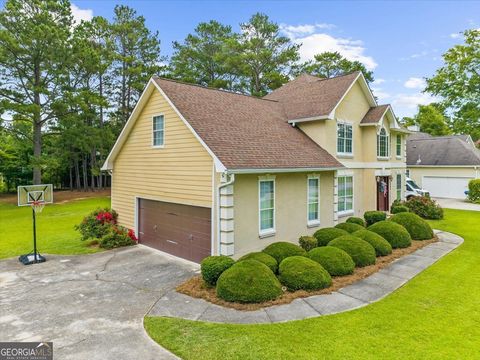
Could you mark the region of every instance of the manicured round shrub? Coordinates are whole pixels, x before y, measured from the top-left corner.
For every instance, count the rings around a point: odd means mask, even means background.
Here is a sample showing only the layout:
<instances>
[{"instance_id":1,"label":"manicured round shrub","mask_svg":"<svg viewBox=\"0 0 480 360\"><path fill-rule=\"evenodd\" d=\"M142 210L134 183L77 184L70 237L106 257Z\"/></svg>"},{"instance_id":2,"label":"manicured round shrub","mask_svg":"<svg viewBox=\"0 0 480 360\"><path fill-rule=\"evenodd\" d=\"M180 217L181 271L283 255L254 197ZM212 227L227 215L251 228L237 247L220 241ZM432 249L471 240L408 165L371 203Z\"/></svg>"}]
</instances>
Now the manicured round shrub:
<instances>
[{"instance_id":1,"label":"manicured round shrub","mask_svg":"<svg viewBox=\"0 0 480 360\"><path fill-rule=\"evenodd\" d=\"M413 196L403 204L408 207L411 212L416 214L425 219L443 219L444 215L443 209L436 201L432 199L428 196Z\"/></svg>"},{"instance_id":2,"label":"manicured round shrub","mask_svg":"<svg viewBox=\"0 0 480 360\"><path fill-rule=\"evenodd\" d=\"M249 303L257 303L275 299L282 294L282 289L280 283L274 274L267 265L255 260L245 260L236 263L231 267L222 273L217 282L216 291L218 297L226 301L232 302Z\"/></svg>"},{"instance_id":3,"label":"manicured round shrub","mask_svg":"<svg viewBox=\"0 0 480 360\"><path fill-rule=\"evenodd\" d=\"M232 266L236 262L231 258L227 256L220 255L222 256L210 256L203 259L201 263L201 271L202 277L205 282L213 286L215 285L218 279L223 272Z\"/></svg>"},{"instance_id":4,"label":"manicured round shrub","mask_svg":"<svg viewBox=\"0 0 480 360\"><path fill-rule=\"evenodd\" d=\"M317 247L318 243L317 239L313 236L301 236L299 239L299 245L307 252L316 247Z\"/></svg>"},{"instance_id":5,"label":"manicured round shrub","mask_svg":"<svg viewBox=\"0 0 480 360\"><path fill-rule=\"evenodd\" d=\"M412 239L419 240L425 240L433 238L434 234L432 229L428 223L416 214L412 213L407 213L399 213L391 217L389 220L399 224L403 226L407 230L410 235Z\"/></svg>"},{"instance_id":6,"label":"manicured round shrub","mask_svg":"<svg viewBox=\"0 0 480 360\"><path fill-rule=\"evenodd\" d=\"M349 217L346 221L346 223L353 223L359 225L363 227L365 227L365 223L364 219L363 219L359 217Z\"/></svg>"},{"instance_id":7,"label":"manicured round shrub","mask_svg":"<svg viewBox=\"0 0 480 360\"><path fill-rule=\"evenodd\" d=\"M338 228L347 231L348 233L352 233L356 231L364 229L364 226L358 225L359 224L344 222L346 223L340 223L335 226L335 228Z\"/></svg>"},{"instance_id":8,"label":"manicured round shrub","mask_svg":"<svg viewBox=\"0 0 480 360\"><path fill-rule=\"evenodd\" d=\"M237 262L238 262L246 260L255 260L260 262L268 266L272 271L272 272L276 273L278 269L278 264L276 260L271 256L266 253L262 252L252 252L241 257Z\"/></svg>"},{"instance_id":9,"label":"manicured round shrub","mask_svg":"<svg viewBox=\"0 0 480 360\"><path fill-rule=\"evenodd\" d=\"M368 211L364 213L364 218L366 222L366 225L367 227L377 222L381 221L386 220L386 213L382 211Z\"/></svg>"},{"instance_id":10,"label":"manicured round shrub","mask_svg":"<svg viewBox=\"0 0 480 360\"><path fill-rule=\"evenodd\" d=\"M317 239L318 245L319 247L324 246L325 246L332 240L341 236L350 234L346 231L338 228L330 227L328 228L323 228L318 230L314 233L314 237Z\"/></svg>"},{"instance_id":11,"label":"manicured round shrub","mask_svg":"<svg viewBox=\"0 0 480 360\"><path fill-rule=\"evenodd\" d=\"M312 250L308 253L309 258L315 261L324 267L328 272L332 276L341 276L351 274L353 273L355 266L353 259L343 250L339 248L332 246L325 246L323 247L318 247Z\"/></svg>"},{"instance_id":12,"label":"manicured round shrub","mask_svg":"<svg viewBox=\"0 0 480 360\"><path fill-rule=\"evenodd\" d=\"M364 229L365 230L360 230L351 234L366 241L375 248L376 256L384 256L388 255L392 253L392 247L389 242L385 240L382 236L374 232Z\"/></svg>"},{"instance_id":13,"label":"manicured round shrub","mask_svg":"<svg viewBox=\"0 0 480 360\"><path fill-rule=\"evenodd\" d=\"M473 179L469 181L468 188L468 199L473 202L479 203L480 201L480 179Z\"/></svg>"},{"instance_id":14,"label":"manicured round shrub","mask_svg":"<svg viewBox=\"0 0 480 360\"><path fill-rule=\"evenodd\" d=\"M405 248L411 245L411 237L407 230L402 226L394 222L390 221L380 221L368 227L367 229L374 232L378 234L388 241L393 248Z\"/></svg>"},{"instance_id":15,"label":"manicured round shrub","mask_svg":"<svg viewBox=\"0 0 480 360\"><path fill-rule=\"evenodd\" d=\"M281 283L287 287L290 291L301 290L311 291L325 288L331 285L332 281L330 274L318 263L306 257L300 256L293 256L283 260L279 266L279 275L278 277Z\"/></svg>"},{"instance_id":16,"label":"manicured round shrub","mask_svg":"<svg viewBox=\"0 0 480 360\"><path fill-rule=\"evenodd\" d=\"M299 246L289 242L275 242L266 247L263 251L277 260L278 264L280 264L282 260L288 257L293 256L307 256L306 251Z\"/></svg>"},{"instance_id":17,"label":"manicured round shrub","mask_svg":"<svg viewBox=\"0 0 480 360\"><path fill-rule=\"evenodd\" d=\"M354 262L357 267L362 267L375 264L376 260L376 256L375 249L367 242L357 237L350 235L345 235L331 241L328 245L339 248L343 250L350 255Z\"/></svg>"},{"instance_id":18,"label":"manicured round shrub","mask_svg":"<svg viewBox=\"0 0 480 360\"><path fill-rule=\"evenodd\" d=\"M409 212L409 208L406 206L402 205L398 205L394 206L392 205L391 209L391 213L394 214L405 212Z\"/></svg>"}]
</instances>

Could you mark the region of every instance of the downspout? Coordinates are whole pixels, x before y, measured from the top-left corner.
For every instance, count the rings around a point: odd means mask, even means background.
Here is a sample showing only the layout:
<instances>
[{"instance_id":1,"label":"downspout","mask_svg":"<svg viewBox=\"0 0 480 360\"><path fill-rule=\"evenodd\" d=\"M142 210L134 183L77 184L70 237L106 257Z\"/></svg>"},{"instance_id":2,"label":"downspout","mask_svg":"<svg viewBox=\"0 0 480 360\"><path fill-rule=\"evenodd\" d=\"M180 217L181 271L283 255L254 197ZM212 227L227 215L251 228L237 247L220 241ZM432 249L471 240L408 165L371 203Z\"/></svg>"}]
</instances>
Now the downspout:
<instances>
[{"instance_id":1,"label":"downspout","mask_svg":"<svg viewBox=\"0 0 480 360\"><path fill-rule=\"evenodd\" d=\"M230 179L226 182L222 184L218 185L217 190L217 244L218 254L221 255L221 228L220 223L221 219L220 206L220 191L221 189L230 185L234 184L235 180L235 175L233 174L229 174L225 171L222 175L223 177L224 175L226 179Z\"/></svg>"}]
</instances>

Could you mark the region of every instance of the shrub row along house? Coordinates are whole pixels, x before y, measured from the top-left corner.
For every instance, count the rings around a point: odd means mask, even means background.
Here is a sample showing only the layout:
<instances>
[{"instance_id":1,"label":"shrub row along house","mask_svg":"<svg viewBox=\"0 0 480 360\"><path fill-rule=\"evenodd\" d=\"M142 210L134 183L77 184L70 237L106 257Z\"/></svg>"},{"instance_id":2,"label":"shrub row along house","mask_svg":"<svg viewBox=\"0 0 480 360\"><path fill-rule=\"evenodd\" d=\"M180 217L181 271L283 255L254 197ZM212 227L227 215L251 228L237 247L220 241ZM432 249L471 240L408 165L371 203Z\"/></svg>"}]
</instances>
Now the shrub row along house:
<instances>
[{"instance_id":1,"label":"shrub row along house","mask_svg":"<svg viewBox=\"0 0 480 360\"><path fill-rule=\"evenodd\" d=\"M240 256L278 241L297 242L299 235L311 234L320 228L332 226L350 216L361 215L367 210L388 210L392 201L402 198L405 178L405 138L408 132L399 125L390 105L378 105L362 74L356 72L331 79L321 79L305 74L291 81L263 98L259 98L153 77L147 85L136 107L103 166L112 173L112 207L119 213L118 224L134 229L140 243L197 262L208 255L217 254Z\"/></svg>"}]
</instances>

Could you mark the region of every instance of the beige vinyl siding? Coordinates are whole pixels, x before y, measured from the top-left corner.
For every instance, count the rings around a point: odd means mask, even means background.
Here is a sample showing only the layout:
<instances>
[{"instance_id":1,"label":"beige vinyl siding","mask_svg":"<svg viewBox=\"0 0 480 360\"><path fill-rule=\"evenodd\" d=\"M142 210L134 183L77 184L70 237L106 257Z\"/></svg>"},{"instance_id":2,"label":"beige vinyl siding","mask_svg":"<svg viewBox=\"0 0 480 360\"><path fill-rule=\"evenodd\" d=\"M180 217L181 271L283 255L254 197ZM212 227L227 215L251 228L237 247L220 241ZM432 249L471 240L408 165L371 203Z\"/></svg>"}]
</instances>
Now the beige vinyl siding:
<instances>
[{"instance_id":1,"label":"beige vinyl siding","mask_svg":"<svg viewBox=\"0 0 480 360\"><path fill-rule=\"evenodd\" d=\"M151 199L191 205L212 207L212 181L213 161L211 157L194 135L159 92L155 90L146 103L114 163L112 182L112 206L119 214L119 224L133 229L135 225L135 197L142 197ZM165 127L163 148L153 148L152 143L152 116L164 114Z\"/></svg>"}]
</instances>

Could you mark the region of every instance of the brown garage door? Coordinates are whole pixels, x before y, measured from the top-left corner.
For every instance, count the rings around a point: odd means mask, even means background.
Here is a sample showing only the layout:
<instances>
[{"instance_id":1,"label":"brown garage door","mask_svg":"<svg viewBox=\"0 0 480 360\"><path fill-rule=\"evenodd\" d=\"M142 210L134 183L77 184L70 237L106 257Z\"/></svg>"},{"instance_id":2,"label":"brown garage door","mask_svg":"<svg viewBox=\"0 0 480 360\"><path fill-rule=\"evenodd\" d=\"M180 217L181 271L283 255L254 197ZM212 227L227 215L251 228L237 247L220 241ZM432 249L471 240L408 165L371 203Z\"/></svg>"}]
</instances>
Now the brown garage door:
<instances>
[{"instance_id":1,"label":"brown garage door","mask_svg":"<svg viewBox=\"0 0 480 360\"><path fill-rule=\"evenodd\" d=\"M139 199L138 225L139 229L139 242L143 244L182 258L196 262L200 262L205 257L211 255L211 209L202 207L184 205L180 204L149 200L143 199Z\"/></svg>"}]
</instances>

